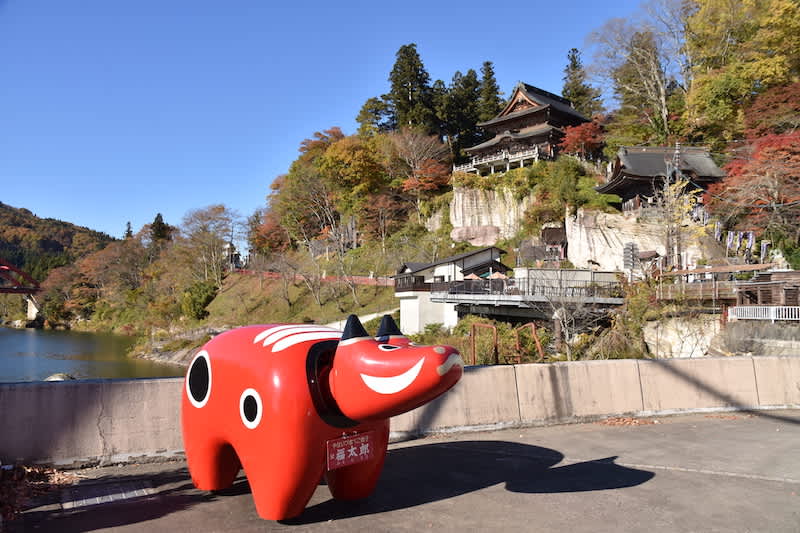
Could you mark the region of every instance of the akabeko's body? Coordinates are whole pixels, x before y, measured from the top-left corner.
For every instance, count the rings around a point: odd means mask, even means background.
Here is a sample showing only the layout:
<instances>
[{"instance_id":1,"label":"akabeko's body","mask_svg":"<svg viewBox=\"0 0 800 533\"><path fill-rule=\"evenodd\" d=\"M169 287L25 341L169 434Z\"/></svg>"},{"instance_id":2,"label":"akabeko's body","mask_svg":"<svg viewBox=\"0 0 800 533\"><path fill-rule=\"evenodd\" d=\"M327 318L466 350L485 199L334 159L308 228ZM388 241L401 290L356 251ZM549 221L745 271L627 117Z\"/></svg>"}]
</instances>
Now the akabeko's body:
<instances>
[{"instance_id":1,"label":"akabeko's body","mask_svg":"<svg viewBox=\"0 0 800 533\"><path fill-rule=\"evenodd\" d=\"M378 341L368 336L356 318L351 316L343 333L320 325L268 325L243 327L222 334L209 341L193 360L186 377L182 405L182 425L188 465L194 484L202 490L217 490L230 486L242 466L247 474L259 516L269 519L285 519L301 513L324 474L332 494L337 499L365 498L375 487L385 458L389 432L389 417L415 408L445 392L461 378L463 364L457 350L444 346L415 346L402 337L391 319L382 323ZM368 460L327 471L327 442L348 435L371 435Z\"/></svg>"}]
</instances>

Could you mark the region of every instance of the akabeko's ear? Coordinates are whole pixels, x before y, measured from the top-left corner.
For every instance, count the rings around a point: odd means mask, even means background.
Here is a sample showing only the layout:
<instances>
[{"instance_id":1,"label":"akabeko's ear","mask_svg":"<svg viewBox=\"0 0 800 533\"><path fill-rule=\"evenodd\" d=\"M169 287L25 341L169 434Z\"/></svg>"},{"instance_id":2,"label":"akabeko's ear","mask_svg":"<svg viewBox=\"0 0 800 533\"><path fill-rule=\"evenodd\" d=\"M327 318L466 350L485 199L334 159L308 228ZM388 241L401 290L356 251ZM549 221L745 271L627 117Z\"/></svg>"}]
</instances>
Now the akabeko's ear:
<instances>
[{"instance_id":1,"label":"akabeko's ear","mask_svg":"<svg viewBox=\"0 0 800 533\"><path fill-rule=\"evenodd\" d=\"M388 338L391 336L403 336L403 335L396 323L390 315L384 315L381 321L377 332L375 337L382 338Z\"/></svg>"},{"instance_id":2,"label":"akabeko's ear","mask_svg":"<svg viewBox=\"0 0 800 533\"><path fill-rule=\"evenodd\" d=\"M357 316L351 314L348 318L340 341L341 342L355 338L370 337L357 317Z\"/></svg>"}]
</instances>

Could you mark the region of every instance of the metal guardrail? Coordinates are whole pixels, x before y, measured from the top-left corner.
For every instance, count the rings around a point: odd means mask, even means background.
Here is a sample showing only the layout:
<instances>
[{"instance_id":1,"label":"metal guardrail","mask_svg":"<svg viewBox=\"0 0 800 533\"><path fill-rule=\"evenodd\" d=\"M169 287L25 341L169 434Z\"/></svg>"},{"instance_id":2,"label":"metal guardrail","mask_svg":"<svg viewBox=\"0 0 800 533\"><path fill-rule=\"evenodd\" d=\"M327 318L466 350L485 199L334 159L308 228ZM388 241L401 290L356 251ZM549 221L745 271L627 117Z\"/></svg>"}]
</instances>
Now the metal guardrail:
<instances>
[{"instance_id":1,"label":"metal guardrail","mask_svg":"<svg viewBox=\"0 0 800 533\"><path fill-rule=\"evenodd\" d=\"M497 304L502 304L505 299L510 303L523 301L529 298L538 300L559 299L563 298L578 301L583 300L606 299L620 299L618 303L622 303L623 293L622 286L616 282L566 281L533 279L512 279L474 280L469 280L435 283L431 284L431 297L435 299L458 300L461 295L465 301L476 299L473 297L490 297Z\"/></svg>"},{"instance_id":2,"label":"metal guardrail","mask_svg":"<svg viewBox=\"0 0 800 533\"><path fill-rule=\"evenodd\" d=\"M702 300L713 299L736 300L737 281L701 281L701 282L665 284L659 286L657 290L657 296L659 300L695 299Z\"/></svg>"},{"instance_id":3,"label":"metal guardrail","mask_svg":"<svg viewBox=\"0 0 800 533\"><path fill-rule=\"evenodd\" d=\"M728 318L738 320L768 320L772 322L779 321L800 321L800 306L737 306L728 308Z\"/></svg>"},{"instance_id":4,"label":"metal guardrail","mask_svg":"<svg viewBox=\"0 0 800 533\"><path fill-rule=\"evenodd\" d=\"M401 275L396 277L394 281L395 292L418 291L430 291L433 284L425 282L424 276Z\"/></svg>"}]
</instances>

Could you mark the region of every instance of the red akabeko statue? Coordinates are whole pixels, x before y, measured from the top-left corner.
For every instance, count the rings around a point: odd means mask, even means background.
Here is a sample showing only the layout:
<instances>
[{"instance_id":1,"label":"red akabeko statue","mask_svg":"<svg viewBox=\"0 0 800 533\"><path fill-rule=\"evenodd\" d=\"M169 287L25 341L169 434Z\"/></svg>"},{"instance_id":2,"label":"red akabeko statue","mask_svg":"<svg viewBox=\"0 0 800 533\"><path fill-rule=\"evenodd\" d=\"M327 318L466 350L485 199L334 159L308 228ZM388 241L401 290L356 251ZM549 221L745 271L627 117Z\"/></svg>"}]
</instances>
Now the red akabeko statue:
<instances>
[{"instance_id":1,"label":"red akabeko statue","mask_svg":"<svg viewBox=\"0 0 800 533\"><path fill-rule=\"evenodd\" d=\"M189 470L194 484L202 490L218 490L231 486L241 467L247 475L259 516L277 521L301 514L324 475L335 499L351 500L368 496L376 486L387 451L390 417L414 409L444 393L460 379L464 364L457 350L448 346L418 346L408 340L389 316L384 316L376 338L369 336L357 318L350 315L343 332L323 326L295 324L249 326L228 331L209 341L194 358L186 375L182 406L182 429Z\"/></svg>"}]
</instances>

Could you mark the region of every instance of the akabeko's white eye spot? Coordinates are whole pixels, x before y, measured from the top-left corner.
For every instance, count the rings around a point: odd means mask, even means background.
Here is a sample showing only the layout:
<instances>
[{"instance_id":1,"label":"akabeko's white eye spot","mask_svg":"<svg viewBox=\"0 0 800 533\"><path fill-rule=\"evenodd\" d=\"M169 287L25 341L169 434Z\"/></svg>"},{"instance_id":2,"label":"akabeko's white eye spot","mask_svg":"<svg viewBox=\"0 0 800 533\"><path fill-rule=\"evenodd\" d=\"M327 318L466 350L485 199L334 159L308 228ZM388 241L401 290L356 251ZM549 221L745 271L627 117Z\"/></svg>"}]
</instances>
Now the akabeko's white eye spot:
<instances>
[{"instance_id":1,"label":"akabeko's white eye spot","mask_svg":"<svg viewBox=\"0 0 800 533\"><path fill-rule=\"evenodd\" d=\"M390 351L395 350L400 348L399 346L395 346L386 344L379 344L378 348L383 351Z\"/></svg>"},{"instance_id":2,"label":"akabeko's white eye spot","mask_svg":"<svg viewBox=\"0 0 800 533\"><path fill-rule=\"evenodd\" d=\"M192 405L197 408L201 408L205 406L209 399L211 390L212 378L210 359L207 352L203 350L196 355L192 361L186 379L186 390L187 396Z\"/></svg>"},{"instance_id":3,"label":"akabeko's white eye spot","mask_svg":"<svg viewBox=\"0 0 800 533\"><path fill-rule=\"evenodd\" d=\"M249 388L244 391L240 397L239 407L240 411L240 416L243 423L248 429L253 429L257 427L261 420L263 412L262 402L259 394L256 390Z\"/></svg>"}]
</instances>

